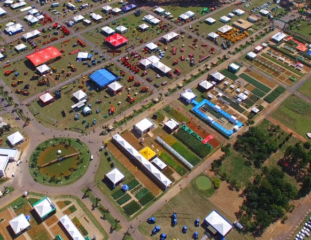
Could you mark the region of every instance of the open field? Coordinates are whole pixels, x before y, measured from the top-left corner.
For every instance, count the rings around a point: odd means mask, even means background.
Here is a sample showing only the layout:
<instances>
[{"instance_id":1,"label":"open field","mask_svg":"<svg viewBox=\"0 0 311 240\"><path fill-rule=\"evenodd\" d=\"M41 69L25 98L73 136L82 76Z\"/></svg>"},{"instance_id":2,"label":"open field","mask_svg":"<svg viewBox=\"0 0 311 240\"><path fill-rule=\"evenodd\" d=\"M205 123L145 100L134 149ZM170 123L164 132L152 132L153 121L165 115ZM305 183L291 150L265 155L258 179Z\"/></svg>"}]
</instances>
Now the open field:
<instances>
[{"instance_id":1,"label":"open field","mask_svg":"<svg viewBox=\"0 0 311 240\"><path fill-rule=\"evenodd\" d=\"M306 81L305 82L298 90L298 91L306 96L310 97L311 95L311 79L310 79Z\"/></svg>"}]
</instances>

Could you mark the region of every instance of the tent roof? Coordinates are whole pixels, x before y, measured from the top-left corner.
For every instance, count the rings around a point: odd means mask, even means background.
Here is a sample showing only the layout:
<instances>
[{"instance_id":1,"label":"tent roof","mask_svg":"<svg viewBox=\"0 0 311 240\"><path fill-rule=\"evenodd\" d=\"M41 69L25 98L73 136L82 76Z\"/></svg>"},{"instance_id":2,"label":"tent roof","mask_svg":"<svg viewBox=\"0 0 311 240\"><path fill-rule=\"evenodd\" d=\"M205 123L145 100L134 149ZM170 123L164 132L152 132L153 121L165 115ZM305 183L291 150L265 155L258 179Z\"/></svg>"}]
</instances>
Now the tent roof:
<instances>
[{"instance_id":1,"label":"tent roof","mask_svg":"<svg viewBox=\"0 0 311 240\"><path fill-rule=\"evenodd\" d=\"M141 61L140 59L140 64L141 64L146 67L146 66L150 66L152 63L150 60L146 59L142 59Z\"/></svg>"},{"instance_id":2,"label":"tent roof","mask_svg":"<svg viewBox=\"0 0 311 240\"><path fill-rule=\"evenodd\" d=\"M106 69L101 69L90 75L90 79L96 83L101 87L104 87L116 80L117 80L117 76L115 75L111 72Z\"/></svg>"},{"instance_id":3,"label":"tent roof","mask_svg":"<svg viewBox=\"0 0 311 240\"><path fill-rule=\"evenodd\" d=\"M174 32L171 32L167 34L162 37L163 38L168 41L169 41L174 38L180 35Z\"/></svg>"},{"instance_id":4,"label":"tent roof","mask_svg":"<svg viewBox=\"0 0 311 240\"><path fill-rule=\"evenodd\" d=\"M84 99L88 96L87 95L84 91L80 89L81 90L79 90L74 93L73 94L74 97L79 101L83 100Z\"/></svg>"},{"instance_id":5,"label":"tent roof","mask_svg":"<svg viewBox=\"0 0 311 240\"><path fill-rule=\"evenodd\" d=\"M215 73L211 74L213 77L215 79L219 81L221 81L226 77L224 75L218 72L213 72Z\"/></svg>"},{"instance_id":6,"label":"tent roof","mask_svg":"<svg viewBox=\"0 0 311 240\"><path fill-rule=\"evenodd\" d=\"M109 27L110 26L106 26L100 29L107 34L110 34L115 33L115 30Z\"/></svg>"},{"instance_id":7,"label":"tent roof","mask_svg":"<svg viewBox=\"0 0 311 240\"><path fill-rule=\"evenodd\" d=\"M161 22L162 21L156 18L154 18L150 20L150 23L155 24L157 24Z\"/></svg>"},{"instance_id":8,"label":"tent roof","mask_svg":"<svg viewBox=\"0 0 311 240\"><path fill-rule=\"evenodd\" d=\"M282 32L278 32L278 33L272 36L272 39L278 42L283 40L287 35L286 34Z\"/></svg>"},{"instance_id":9,"label":"tent roof","mask_svg":"<svg viewBox=\"0 0 311 240\"><path fill-rule=\"evenodd\" d=\"M223 32L221 33L225 33L231 30L232 28L232 27L228 25L225 25L223 26L219 28L218 27L218 31Z\"/></svg>"},{"instance_id":10,"label":"tent roof","mask_svg":"<svg viewBox=\"0 0 311 240\"><path fill-rule=\"evenodd\" d=\"M153 15L149 14L145 16L144 15L143 20L148 21L149 21L155 18Z\"/></svg>"},{"instance_id":11,"label":"tent roof","mask_svg":"<svg viewBox=\"0 0 311 240\"><path fill-rule=\"evenodd\" d=\"M231 19L230 18L226 16L222 16L220 19L220 21L225 22L225 23L230 21Z\"/></svg>"},{"instance_id":12,"label":"tent roof","mask_svg":"<svg viewBox=\"0 0 311 240\"><path fill-rule=\"evenodd\" d=\"M112 90L113 91L117 91L121 89L122 89L122 85L118 82L116 81L108 85L108 88Z\"/></svg>"},{"instance_id":13,"label":"tent roof","mask_svg":"<svg viewBox=\"0 0 311 240\"><path fill-rule=\"evenodd\" d=\"M37 66L42 64L48 61L57 57L59 57L62 55L60 51L55 47L53 46L51 46L44 49L34 53L27 56L27 59L31 61L34 66Z\"/></svg>"},{"instance_id":14,"label":"tent roof","mask_svg":"<svg viewBox=\"0 0 311 240\"><path fill-rule=\"evenodd\" d=\"M24 28L23 27L21 24L17 23L6 27L5 30L7 32L12 32L14 33L19 31Z\"/></svg>"},{"instance_id":15,"label":"tent roof","mask_svg":"<svg viewBox=\"0 0 311 240\"><path fill-rule=\"evenodd\" d=\"M209 82L206 80L202 81L200 84L199 82L199 86L200 86L205 89L207 90L211 88L212 86L213 88L213 84Z\"/></svg>"},{"instance_id":16,"label":"tent roof","mask_svg":"<svg viewBox=\"0 0 311 240\"><path fill-rule=\"evenodd\" d=\"M113 8L112 11L116 13L121 12L121 9L116 7L117 8Z\"/></svg>"},{"instance_id":17,"label":"tent roof","mask_svg":"<svg viewBox=\"0 0 311 240\"><path fill-rule=\"evenodd\" d=\"M257 54L253 52L249 52L248 54L247 52L247 56L251 58L253 58L257 57Z\"/></svg>"},{"instance_id":18,"label":"tent roof","mask_svg":"<svg viewBox=\"0 0 311 240\"><path fill-rule=\"evenodd\" d=\"M87 106L85 106L82 111L84 113L82 114L87 114L91 112L91 109Z\"/></svg>"},{"instance_id":19,"label":"tent roof","mask_svg":"<svg viewBox=\"0 0 311 240\"><path fill-rule=\"evenodd\" d=\"M39 96L39 99L44 103L48 102L54 98L49 92L47 92Z\"/></svg>"},{"instance_id":20,"label":"tent roof","mask_svg":"<svg viewBox=\"0 0 311 240\"><path fill-rule=\"evenodd\" d=\"M20 44L19 44L16 46L15 47L16 50L19 51L27 48L28 47L24 44L22 43Z\"/></svg>"},{"instance_id":21,"label":"tent roof","mask_svg":"<svg viewBox=\"0 0 311 240\"><path fill-rule=\"evenodd\" d=\"M259 12L264 15L270 14L268 13L270 12L264 9L261 9Z\"/></svg>"},{"instance_id":22,"label":"tent roof","mask_svg":"<svg viewBox=\"0 0 311 240\"><path fill-rule=\"evenodd\" d=\"M158 46L152 42L147 44L146 43L146 47L150 49L150 50L154 50L154 49L158 48Z\"/></svg>"},{"instance_id":23,"label":"tent roof","mask_svg":"<svg viewBox=\"0 0 311 240\"><path fill-rule=\"evenodd\" d=\"M39 21L39 19L32 15L27 15L23 18L26 19L28 22L35 23Z\"/></svg>"},{"instance_id":24,"label":"tent roof","mask_svg":"<svg viewBox=\"0 0 311 240\"><path fill-rule=\"evenodd\" d=\"M127 30L127 28L123 26L118 26L116 29L117 31L122 32Z\"/></svg>"},{"instance_id":25,"label":"tent roof","mask_svg":"<svg viewBox=\"0 0 311 240\"><path fill-rule=\"evenodd\" d=\"M233 62L233 63L230 64L229 67L236 70L240 69L240 66Z\"/></svg>"},{"instance_id":26,"label":"tent roof","mask_svg":"<svg viewBox=\"0 0 311 240\"><path fill-rule=\"evenodd\" d=\"M38 66L36 69L41 73L43 73L51 69L45 64L42 65Z\"/></svg>"},{"instance_id":27,"label":"tent roof","mask_svg":"<svg viewBox=\"0 0 311 240\"><path fill-rule=\"evenodd\" d=\"M145 29L149 28L149 25L148 25L144 23L142 24L141 24L138 26L139 28L144 30Z\"/></svg>"},{"instance_id":28,"label":"tent roof","mask_svg":"<svg viewBox=\"0 0 311 240\"><path fill-rule=\"evenodd\" d=\"M0 8L0 15L6 14L6 11L2 8Z\"/></svg>"},{"instance_id":29,"label":"tent roof","mask_svg":"<svg viewBox=\"0 0 311 240\"><path fill-rule=\"evenodd\" d=\"M102 9L106 11L108 11L112 9L112 7L107 5L108 6L103 6Z\"/></svg>"},{"instance_id":30,"label":"tent roof","mask_svg":"<svg viewBox=\"0 0 311 240\"><path fill-rule=\"evenodd\" d=\"M144 148L140 151L139 152L142 156L148 160L149 160L156 156L156 154L152 149L147 146L147 147Z\"/></svg>"},{"instance_id":31,"label":"tent roof","mask_svg":"<svg viewBox=\"0 0 311 240\"><path fill-rule=\"evenodd\" d=\"M73 240L84 240L84 238L80 232L72 222L68 216L66 215L65 215L58 220L62 223L62 224L65 229L66 229L67 233L71 236Z\"/></svg>"},{"instance_id":32,"label":"tent roof","mask_svg":"<svg viewBox=\"0 0 311 240\"><path fill-rule=\"evenodd\" d=\"M189 101L190 101L196 97L196 95L189 89L186 90L186 91L180 94L181 97Z\"/></svg>"},{"instance_id":33,"label":"tent roof","mask_svg":"<svg viewBox=\"0 0 311 240\"><path fill-rule=\"evenodd\" d=\"M115 47L117 47L127 42L129 42L127 41L129 40L120 34L116 33L110 36L105 38L105 41L109 43Z\"/></svg>"},{"instance_id":34,"label":"tent roof","mask_svg":"<svg viewBox=\"0 0 311 240\"><path fill-rule=\"evenodd\" d=\"M232 225L224 218L217 212L214 209L205 219L205 221L213 227L217 232L223 236L224 236L232 229Z\"/></svg>"},{"instance_id":35,"label":"tent roof","mask_svg":"<svg viewBox=\"0 0 311 240\"><path fill-rule=\"evenodd\" d=\"M30 32L23 34L22 37L26 39L27 41L27 39L41 34L41 32L40 31L36 29L37 30L34 30Z\"/></svg>"},{"instance_id":36,"label":"tent roof","mask_svg":"<svg viewBox=\"0 0 311 240\"><path fill-rule=\"evenodd\" d=\"M241 9L237 9L232 12L236 13L238 15L242 15L246 12Z\"/></svg>"},{"instance_id":37,"label":"tent roof","mask_svg":"<svg viewBox=\"0 0 311 240\"><path fill-rule=\"evenodd\" d=\"M178 17L180 18L184 20L190 19L189 18L189 16L185 14L182 14Z\"/></svg>"},{"instance_id":38,"label":"tent roof","mask_svg":"<svg viewBox=\"0 0 311 240\"><path fill-rule=\"evenodd\" d=\"M11 144L13 146L20 142L24 140L24 138L19 131L16 131L16 132L8 136L7 139Z\"/></svg>"},{"instance_id":39,"label":"tent roof","mask_svg":"<svg viewBox=\"0 0 311 240\"><path fill-rule=\"evenodd\" d=\"M179 123L173 119L172 118L168 120L165 124L165 126L172 130L173 129L174 129L179 126Z\"/></svg>"},{"instance_id":40,"label":"tent roof","mask_svg":"<svg viewBox=\"0 0 311 240\"><path fill-rule=\"evenodd\" d=\"M78 15L73 17L73 21L76 22L83 20L84 18L82 15Z\"/></svg>"},{"instance_id":41,"label":"tent roof","mask_svg":"<svg viewBox=\"0 0 311 240\"><path fill-rule=\"evenodd\" d=\"M91 13L90 16L95 20L99 20L103 18L101 15L95 13Z\"/></svg>"},{"instance_id":42,"label":"tent roof","mask_svg":"<svg viewBox=\"0 0 311 240\"><path fill-rule=\"evenodd\" d=\"M165 12L165 9L161 8L162 7L158 7L153 11L160 13Z\"/></svg>"},{"instance_id":43,"label":"tent roof","mask_svg":"<svg viewBox=\"0 0 311 240\"><path fill-rule=\"evenodd\" d=\"M16 235L25 229L27 229L30 225L26 218L24 214L20 214L20 215L16 217L9 221L9 223L11 227Z\"/></svg>"},{"instance_id":44,"label":"tent roof","mask_svg":"<svg viewBox=\"0 0 311 240\"><path fill-rule=\"evenodd\" d=\"M186 15L190 17L194 16L195 14L195 13L191 11L188 11L184 13Z\"/></svg>"},{"instance_id":45,"label":"tent roof","mask_svg":"<svg viewBox=\"0 0 311 240\"><path fill-rule=\"evenodd\" d=\"M212 32L208 34L208 36L215 39L216 38L220 36L214 32Z\"/></svg>"},{"instance_id":46,"label":"tent roof","mask_svg":"<svg viewBox=\"0 0 311 240\"><path fill-rule=\"evenodd\" d=\"M33 15L34 14L38 13L39 11L36 9L32 9L28 11L28 13Z\"/></svg>"},{"instance_id":47,"label":"tent roof","mask_svg":"<svg viewBox=\"0 0 311 240\"><path fill-rule=\"evenodd\" d=\"M89 57L89 53L87 52L78 52L77 57L77 58L82 59L87 59Z\"/></svg>"},{"instance_id":48,"label":"tent roof","mask_svg":"<svg viewBox=\"0 0 311 240\"><path fill-rule=\"evenodd\" d=\"M210 17L205 20L205 21L209 23L215 23L216 21L216 20Z\"/></svg>"},{"instance_id":49,"label":"tent roof","mask_svg":"<svg viewBox=\"0 0 311 240\"><path fill-rule=\"evenodd\" d=\"M33 207L37 213L40 217L41 218L43 218L50 213L56 209L54 205L51 200L47 197L44 197L44 198L34 204Z\"/></svg>"},{"instance_id":50,"label":"tent roof","mask_svg":"<svg viewBox=\"0 0 311 240\"><path fill-rule=\"evenodd\" d=\"M159 158L157 157L153 159L152 162L153 163L157 166L162 170L166 168L168 166Z\"/></svg>"},{"instance_id":51,"label":"tent roof","mask_svg":"<svg viewBox=\"0 0 311 240\"><path fill-rule=\"evenodd\" d=\"M148 60L152 63L155 63L160 61L160 59L154 55L151 56L146 59Z\"/></svg>"},{"instance_id":52,"label":"tent roof","mask_svg":"<svg viewBox=\"0 0 311 240\"><path fill-rule=\"evenodd\" d=\"M148 118L145 118L139 122L135 124L135 128L139 129L142 133L143 132L152 127L153 125L154 127L154 123L149 120Z\"/></svg>"},{"instance_id":53,"label":"tent roof","mask_svg":"<svg viewBox=\"0 0 311 240\"><path fill-rule=\"evenodd\" d=\"M159 61L152 64L152 66L156 68L162 72L165 73L167 73L171 71L171 68L170 68L164 64Z\"/></svg>"},{"instance_id":54,"label":"tent roof","mask_svg":"<svg viewBox=\"0 0 311 240\"><path fill-rule=\"evenodd\" d=\"M118 183L125 178L124 174L117 168L112 169L110 172L109 171L106 175L106 176L114 185Z\"/></svg>"}]
</instances>

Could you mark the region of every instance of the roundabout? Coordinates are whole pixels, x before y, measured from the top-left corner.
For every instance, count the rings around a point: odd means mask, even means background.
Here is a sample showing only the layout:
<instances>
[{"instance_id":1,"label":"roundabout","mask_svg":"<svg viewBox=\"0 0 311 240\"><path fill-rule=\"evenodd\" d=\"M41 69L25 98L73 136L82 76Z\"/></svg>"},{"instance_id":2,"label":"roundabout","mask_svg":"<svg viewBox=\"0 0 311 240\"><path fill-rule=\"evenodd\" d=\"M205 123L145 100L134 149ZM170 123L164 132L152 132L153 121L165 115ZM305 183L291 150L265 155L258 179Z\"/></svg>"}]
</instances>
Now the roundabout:
<instances>
[{"instance_id":1,"label":"roundabout","mask_svg":"<svg viewBox=\"0 0 311 240\"><path fill-rule=\"evenodd\" d=\"M197 178L195 182L198 188L201 190L205 191L211 188L212 185L210 179L206 176L201 176L197 177Z\"/></svg>"},{"instance_id":2,"label":"roundabout","mask_svg":"<svg viewBox=\"0 0 311 240\"><path fill-rule=\"evenodd\" d=\"M36 182L46 185L53 186L65 185L70 184L74 182L83 176L87 170L90 162L90 152L88 148L84 143L77 139L67 138L54 138L46 141L37 146L30 158L29 165L29 170L31 175Z\"/></svg>"}]
</instances>

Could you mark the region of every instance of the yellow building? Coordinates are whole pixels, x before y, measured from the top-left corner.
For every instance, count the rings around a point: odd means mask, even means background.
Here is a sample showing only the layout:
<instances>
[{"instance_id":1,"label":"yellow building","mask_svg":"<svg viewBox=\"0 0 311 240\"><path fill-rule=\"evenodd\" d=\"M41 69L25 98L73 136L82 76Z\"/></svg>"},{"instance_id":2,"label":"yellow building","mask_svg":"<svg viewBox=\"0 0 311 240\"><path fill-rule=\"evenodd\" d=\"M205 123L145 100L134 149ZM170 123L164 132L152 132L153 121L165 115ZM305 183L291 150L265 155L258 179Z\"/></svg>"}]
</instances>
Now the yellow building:
<instances>
[{"instance_id":1,"label":"yellow building","mask_svg":"<svg viewBox=\"0 0 311 240\"><path fill-rule=\"evenodd\" d=\"M153 159L156 155L156 154L151 148L147 147L143 148L139 153L146 159L149 160Z\"/></svg>"}]
</instances>

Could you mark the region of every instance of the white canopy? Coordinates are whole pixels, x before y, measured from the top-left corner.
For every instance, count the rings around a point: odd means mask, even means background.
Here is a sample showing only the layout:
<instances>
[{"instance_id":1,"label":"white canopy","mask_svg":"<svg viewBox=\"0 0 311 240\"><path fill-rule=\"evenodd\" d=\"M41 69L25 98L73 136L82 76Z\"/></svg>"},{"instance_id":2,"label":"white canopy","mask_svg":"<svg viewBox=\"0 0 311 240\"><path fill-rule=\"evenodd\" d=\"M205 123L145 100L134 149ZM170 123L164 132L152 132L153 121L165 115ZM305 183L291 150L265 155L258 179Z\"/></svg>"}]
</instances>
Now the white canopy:
<instances>
[{"instance_id":1,"label":"white canopy","mask_svg":"<svg viewBox=\"0 0 311 240\"><path fill-rule=\"evenodd\" d=\"M41 65L36 68L40 73L43 73L50 70L50 68L45 64Z\"/></svg>"},{"instance_id":2,"label":"white canopy","mask_svg":"<svg viewBox=\"0 0 311 240\"><path fill-rule=\"evenodd\" d=\"M162 7L157 7L154 11L158 13L161 13L165 12L165 9L161 8Z\"/></svg>"},{"instance_id":3,"label":"white canopy","mask_svg":"<svg viewBox=\"0 0 311 240\"><path fill-rule=\"evenodd\" d=\"M4 3L4 4L9 5L14 3L14 0L6 0Z\"/></svg>"},{"instance_id":4,"label":"white canopy","mask_svg":"<svg viewBox=\"0 0 311 240\"><path fill-rule=\"evenodd\" d=\"M101 28L102 31L108 35L115 33L114 29L113 29L108 26L104 26L106 27Z\"/></svg>"},{"instance_id":5,"label":"white canopy","mask_svg":"<svg viewBox=\"0 0 311 240\"><path fill-rule=\"evenodd\" d=\"M269 11L265 10L266 9L261 9L259 12L263 15L265 16L269 14Z\"/></svg>"},{"instance_id":6,"label":"white canopy","mask_svg":"<svg viewBox=\"0 0 311 240\"><path fill-rule=\"evenodd\" d=\"M156 18L154 18L150 20L150 24L151 23L155 25L161 22L162 21Z\"/></svg>"},{"instance_id":7,"label":"white canopy","mask_svg":"<svg viewBox=\"0 0 311 240\"><path fill-rule=\"evenodd\" d=\"M157 157L153 159L152 162L153 163L161 170L163 170L168 166L159 158Z\"/></svg>"},{"instance_id":8,"label":"white canopy","mask_svg":"<svg viewBox=\"0 0 311 240\"><path fill-rule=\"evenodd\" d=\"M218 72L215 72L212 74L211 75L214 79L218 81L223 81L221 80L225 79L225 76L222 74Z\"/></svg>"},{"instance_id":9,"label":"white canopy","mask_svg":"<svg viewBox=\"0 0 311 240\"><path fill-rule=\"evenodd\" d=\"M0 59L3 59L4 57L4 56L1 52L0 54Z\"/></svg>"},{"instance_id":10,"label":"white canopy","mask_svg":"<svg viewBox=\"0 0 311 240\"><path fill-rule=\"evenodd\" d=\"M213 227L217 232L223 236L227 236L225 235L232 229L232 225L217 212L216 211L212 211L205 219L205 221Z\"/></svg>"},{"instance_id":11,"label":"white canopy","mask_svg":"<svg viewBox=\"0 0 311 240\"><path fill-rule=\"evenodd\" d=\"M26 2L22 1L19 2L14 4L13 3L10 7L12 8L10 9L15 9L26 5Z\"/></svg>"},{"instance_id":12,"label":"white canopy","mask_svg":"<svg viewBox=\"0 0 311 240\"><path fill-rule=\"evenodd\" d=\"M137 130L141 133L143 134L144 133L149 129L153 128L154 126L153 122L151 122L148 118L144 118L144 119L134 125L135 130Z\"/></svg>"},{"instance_id":13,"label":"white canopy","mask_svg":"<svg viewBox=\"0 0 311 240\"><path fill-rule=\"evenodd\" d=\"M141 61L140 59L140 64L144 66L146 68L150 67L151 64L152 66L152 62L150 60L146 59L142 59Z\"/></svg>"},{"instance_id":14,"label":"white canopy","mask_svg":"<svg viewBox=\"0 0 311 240\"><path fill-rule=\"evenodd\" d=\"M74 93L73 92L73 97L74 97L79 101L81 101L87 98L87 94L83 91L81 89L79 90Z\"/></svg>"},{"instance_id":15,"label":"white canopy","mask_svg":"<svg viewBox=\"0 0 311 240\"><path fill-rule=\"evenodd\" d=\"M149 14L143 17L144 22L145 21L148 21L149 22L156 17L152 16L154 15Z\"/></svg>"},{"instance_id":16,"label":"white canopy","mask_svg":"<svg viewBox=\"0 0 311 240\"><path fill-rule=\"evenodd\" d=\"M184 13L186 15L191 18L192 17L196 14L195 13L191 11L188 11Z\"/></svg>"},{"instance_id":17,"label":"white canopy","mask_svg":"<svg viewBox=\"0 0 311 240\"><path fill-rule=\"evenodd\" d=\"M5 30L6 32L10 32L14 33L19 31L23 29L23 26L21 24L17 23L18 24L14 24L6 27Z\"/></svg>"},{"instance_id":18,"label":"white canopy","mask_svg":"<svg viewBox=\"0 0 311 240\"><path fill-rule=\"evenodd\" d=\"M169 128L171 130L172 130L179 126L179 125L180 124L173 119L169 119L165 124L165 126Z\"/></svg>"},{"instance_id":19,"label":"white canopy","mask_svg":"<svg viewBox=\"0 0 311 240\"><path fill-rule=\"evenodd\" d=\"M167 34L162 37L164 39L167 41L169 41L174 38L180 35L174 32L171 32Z\"/></svg>"},{"instance_id":20,"label":"white canopy","mask_svg":"<svg viewBox=\"0 0 311 240\"><path fill-rule=\"evenodd\" d=\"M79 59L88 59L89 53L87 52L78 52L77 57Z\"/></svg>"},{"instance_id":21,"label":"white canopy","mask_svg":"<svg viewBox=\"0 0 311 240\"><path fill-rule=\"evenodd\" d=\"M226 23L230 21L231 19L230 18L226 16L222 16L220 19L221 22Z\"/></svg>"},{"instance_id":22,"label":"white canopy","mask_svg":"<svg viewBox=\"0 0 311 240\"><path fill-rule=\"evenodd\" d=\"M16 50L19 51L26 49L27 49L27 46L24 44L22 43L16 46L15 47Z\"/></svg>"},{"instance_id":23,"label":"white canopy","mask_svg":"<svg viewBox=\"0 0 311 240\"><path fill-rule=\"evenodd\" d=\"M206 80L202 81L200 84L199 82L199 86L205 89L206 90L208 90L213 87L213 84L209 82Z\"/></svg>"},{"instance_id":24,"label":"white canopy","mask_svg":"<svg viewBox=\"0 0 311 240\"><path fill-rule=\"evenodd\" d=\"M6 14L6 11L4 9L0 8L0 16Z\"/></svg>"},{"instance_id":25,"label":"white canopy","mask_svg":"<svg viewBox=\"0 0 311 240\"><path fill-rule=\"evenodd\" d=\"M83 22L89 25L90 24L93 22L88 19L84 19Z\"/></svg>"},{"instance_id":26,"label":"white canopy","mask_svg":"<svg viewBox=\"0 0 311 240\"><path fill-rule=\"evenodd\" d=\"M115 92L121 89L122 89L122 85L118 82L116 81L108 85L108 88Z\"/></svg>"},{"instance_id":27,"label":"white canopy","mask_svg":"<svg viewBox=\"0 0 311 240\"><path fill-rule=\"evenodd\" d=\"M44 18L45 18L42 14L40 15L35 16L40 20Z\"/></svg>"},{"instance_id":28,"label":"white canopy","mask_svg":"<svg viewBox=\"0 0 311 240\"><path fill-rule=\"evenodd\" d=\"M127 30L127 28L123 26L119 26L116 28L116 32L117 31L121 33L125 33Z\"/></svg>"},{"instance_id":29,"label":"white canopy","mask_svg":"<svg viewBox=\"0 0 311 240\"><path fill-rule=\"evenodd\" d=\"M90 16L96 21L100 20L101 18L102 20L102 16L98 14L94 13L91 13Z\"/></svg>"},{"instance_id":30,"label":"white canopy","mask_svg":"<svg viewBox=\"0 0 311 240\"><path fill-rule=\"evenodd\" d=\"M272 36L272 39L277 42L279 42L283 40L287 35L286 34L282 32L278 32L278 33Z\"/></svg>"},{"instance_id":31,"label":"white canopy","mask_svg":"<svg viewBox=\"0 0 311 240\"><path fill-rule=\"evenodd\" d=\"M155 63L160 61L161 60L157 57L153 55L147 58L151 63Z\"/></svg>"},{"instance_id":32,"label":"white canopy","mask_svg":"<svg viewBox=\"0 0 311 240\"><path fill-rule=\"evenodd\" d=\"M32 15L33 15L39 12L37 9L32 9L27 12Z\"/></svg>"},{"instance_id":33,"label":"white canopy","mask_svg":"<svg viewBox=\"0 0 311 240\"><path fill-rule=\"evenodd\" d=\"M164 73L167 73L171 71L171 68L170 68L164 64L159 61L154 63L153 62L152 66L157 69Z\"/></svg>"},{"instance_id":34,"label":"white canopy","mask_svg":"<svg viewBox=\"0 0 311 240\"><path fill-rule=\"evenodd\" d=\"M26 218L24 214L20 214L20 215L16 217L9 221L9 223L12 229L16 235L18 234L29 227L30 227L30 225Z\"/></svg>"},{"instance_id":35,"label":"white canopy","mask_svg":"<svg viewBox=\"0 0 311 240\"><path fill-rule=\"evenodd\" d=\"M225 33L231 30L232 28L232 27L228 25L224 25L223 27L218 28L218 31L222 32L220 33Z\"/></svg>"},{"instance_id":36,"label":"white canopy","mask_svg":"<svg viewBox=\"0 0 311 240\"><path fill-rule=\"evenodd\" d=\"M106 175L107 178L115 185L124 179L125 177L121 171L117 168L112 169L110 172L109 171Z\"/></svg>"},{"instance_id":37,"label":"white canopy","mask_svg":"<svg viewBox=\"0 0 311 240\"><path fill-rule=\"evenodd\" d=\"M214 39L218 38L220 36L214 32L212 32L208 34L208 36Z\"/></svg>"},{"instance_id":38,"label":"white canopy","mask_svg":"<svg viewBox=\"0 0 311 240\"><path fill-rule=\"evenodd\" d=\"M117 13L121 12L121 9L116 7L117 8L114 8L113 7L112 12Z\"/></svg>"},{"instance_id":39,"label":"white canopy","mask_svg":"<svg viewBox=\"0 0 311 240\"><path fill-rule=\"evenodd\" d=\"M27 40L30 38L40 35L42 33L40 31L36 29L37 30L34 30L30 32L23 34L22 37Z\"/></svg>"},{"instance_id":40,"label":"white canopy","mask_svg":"<svg viewBox=\"0 0 311 240\"><path fill-rule=\"evenodd\" d=\"M182 14L178 17L180 18L184 20L190 19L189 18L189 16L184 14Z\"/></svg>"},{"instance_id":41,"label":"white canopy","mask_svg":"<svg viewBox=\"0 0 311 240\"><path fill-rule=\"evenodd\" d=\"M249 52L248 54L247 52L247 57L251 59L253 59L257 57L257 54L253 52Z\"/></svg>"},{"instance_id":42,"label":"white canopy","mask_svg":"<svg viewBox=\"0 0 311 240\"><path fill-rule=\"evenodd\" d=\"M76 15L78 16L74 16L73 19L74 22L78 22L83 20L85 18L81 15Z\"/></svg>"},{"instance_id":43,"label":"white canopy","mask_svg":"<svg viewBox=\"0 0 311 240\"><path fill-rule=\"evenodd\" d=\"M45 93L40 96L39 97L40 100L44 103L48 102L53 99L53 96L48 92Z\"/></svg>"},{"instance_id":44,"label":"white canopy","mask_svg":"<svg viewBox=\"0 0 311 240\"><path fill-rule=\"evenodd\" d=\"M24 138L19 131L16 131L16 132L8 136L7 139L11 144L13 146L14 146L23 141L24 141Z\"/></svg>"},{"instance_id":45,"label":"white canopy","mask_svg":"<svg viewBox=\"0 0 311 240\"><path fill-rule=\"evenodd\" d=\"M31 23L35 23L39 21L40 20L36 17L32 15L27 15L23 18L25 19L29 22Z\"/></svg>"},{"instance_id":46,"label":"white canopy","mask_svg":"<svg viewBox=\"0 0 311 240\"><path fill-rule=\"evenodd\" d=\"M80 232L72 222L68 216L66 215L65 215L58 220L62 223L62 224L65 229L66 229L67 233L71 236L73 240L84 240L84 238L81 234Z\"/></svg>"},{"instance_id":47,"label":"white canopy","mask_svg":"<svg viewBox=\"0 0 311 240\"><path fill-rule=\"evenodd\" d=\"M241 67L240 66L233 62L234 63L229 64L229 68L234 69L232 70L237 70Z\"/></svg>"},{"instance_id":48,"label":"white canopy","mask_svg":"<svg viewBox=\"0 0 311 240\"><path fill-rule=\"evenodd\" d=\"M216 22L216 20L210 17L205 20L205 21L210 24L212 24Z\"/></svg>"},{"instance_id":49,"label":"white canopy","mask_svg":"<svg viewBox=\"0 0 311 240\"><path fill-rule=\"evenodd\" d=\"M144 23L138 26L138 27L143 30L147 29L148 27L149 29L149 25L148 25Z\"/></svg>"},{"instance_id":50,"label":"white canopy","mask_svg":"<svg viewBox=\"0 0 311 240\"><path fill-rule=\"evenodd\" d=\"M87 114L91 113L91 109L87 106L85 106L82 111L84 113L82 114Z\"/></svg>"},{"instance_id":51,"label":"white canopy","mask_svg":"<svg viewBox=\"0 0 311 240\"><path fill-rule=\"evenodd\" d=\"M158 48L158 46L152 42L147 44L146 43L146 47L150 49L151 50L156 50L154 49Z\"/></svg>"},{"instance_id":52,"label":"white canopy","mask_svg":"<svg viewBox=\"0 0 311 240\"><path fill-rule=\"evenodd\" d=\"M180 96L180 97L184 99L188 102L191 102L194 98L195 100L196 96L192 91L191 89L186 89L185 92L181 93Z\"/></svg>"},{"instance_id":53,"label":"white canopy","mask_svg":"<svg viewBox=\"0 0 311 240\"><path fill-rule=\"evenodd\" d=\"M104 6L103 5L102 10L109 12L108 11L112 10L112 7L107 5L108 6Z\"/></svg>"},{"instance_id":54,"label":"white canopy","mask_svg":"<svg viewBox=\"0 0 311 240\"><path fill-rule=\"evenodd\" d=\"M47 197L45 197L39 202L34 205L34 208L37 213L40 217L41 218L43 218L50 213L55 210L55 207L51 200Z\"/></svg>"},{"instance_id":55,"label":"white canopy","mask_svg":"<svg viewBox=\"0 0 311 240\"><path fill-rule=\"evenodd\" d=\"M232 12L239 16L243 15L243 14L246 12L240 9L237 9Z\"/></svg>"}]
</instances>

